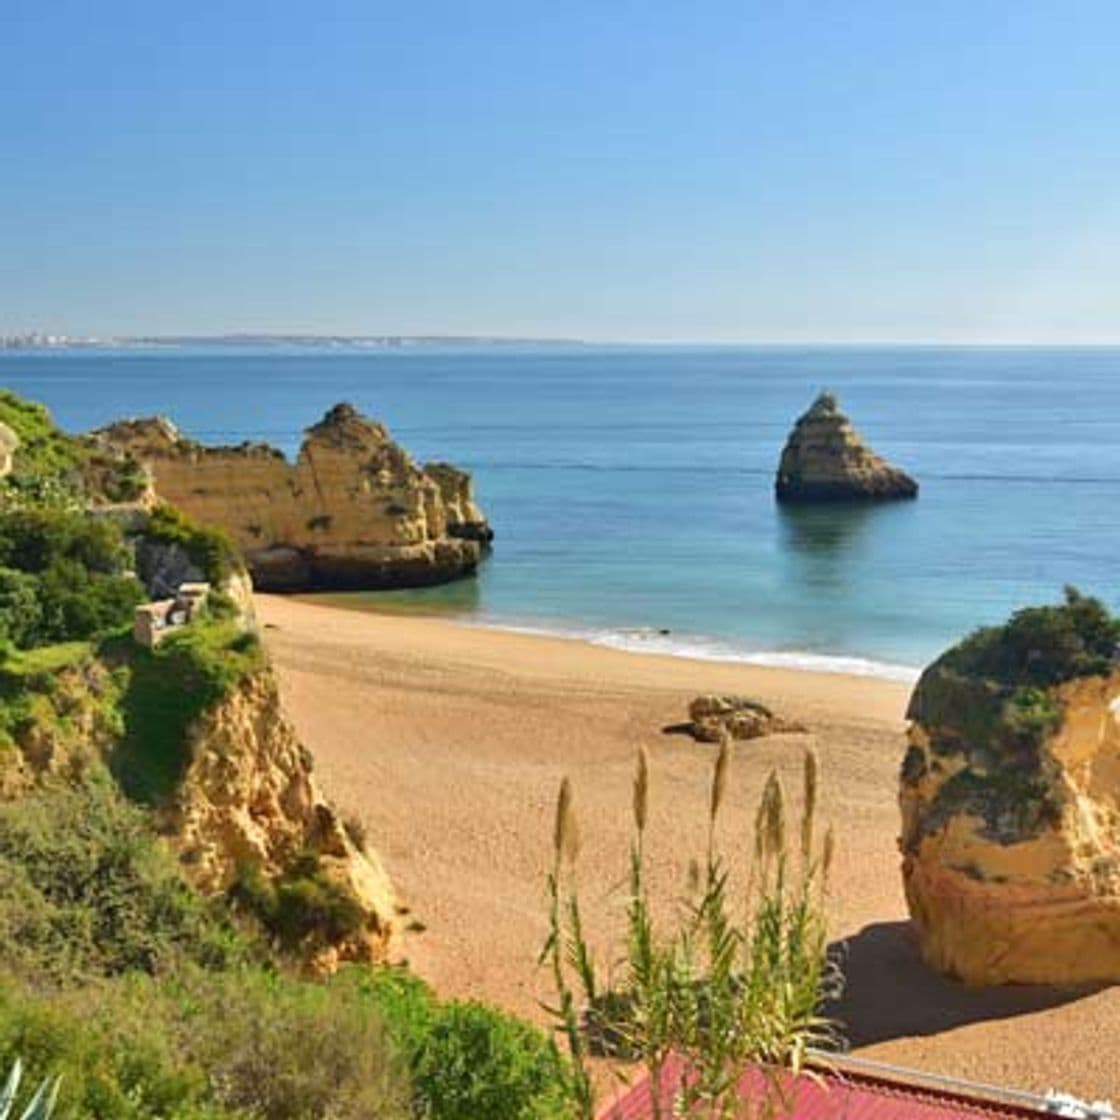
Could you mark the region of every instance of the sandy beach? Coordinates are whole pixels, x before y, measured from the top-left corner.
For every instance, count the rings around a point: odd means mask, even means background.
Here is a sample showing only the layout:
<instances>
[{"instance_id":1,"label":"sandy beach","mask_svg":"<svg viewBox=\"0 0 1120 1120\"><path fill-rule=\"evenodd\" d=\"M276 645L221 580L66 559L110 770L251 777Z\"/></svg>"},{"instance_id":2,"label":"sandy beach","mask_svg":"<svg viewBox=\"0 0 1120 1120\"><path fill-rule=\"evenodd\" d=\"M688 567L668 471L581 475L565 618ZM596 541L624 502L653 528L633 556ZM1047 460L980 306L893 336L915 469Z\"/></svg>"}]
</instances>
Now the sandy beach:
<instances>
[{"instance_id":1,"label":"sandy beach","mask_svg":"<svg viewBox=\"0 0 1120 1120\"><path fill-rule=\"evenodd\" d=\"M713 747L663 730L685 718L687 702L699 692L746 692L807 727L807 733L774 736L735 747L720 835L726 851L746 851L760 784L776 765L796 791L804 747L815 746L822 763L824 817L835 826L838 842L830 916L835 938L846 943L848 991L837 1010L855 1050L878 1060L1039 1092L1055 1086L1085 1095L1120 1095L1120 1079L1110 1044L1120 1017L1120 987L1101 991L1025 988L976 991L937 978L921 966L909 937L898 869L896 792L908 686L891 681L620 652L573 641L461 626L439 619L379 615L260 595L257 602L289 714L315 758L321 782L344 811L362 819L416 925L403 948L414 969L445 996L482 998L542 1023L539 1002L550 995L546 974L535 965L545 931L544 881L549 863L553 805L562 776L573 782L582 839L579 869L585 905L595 916L591 932L609 962L630 832L630 786L636 749L645 744L652 764L650 868L658 895L668 902L681 893L690 857L701 854Z\"/></svg>"}]
</instances>

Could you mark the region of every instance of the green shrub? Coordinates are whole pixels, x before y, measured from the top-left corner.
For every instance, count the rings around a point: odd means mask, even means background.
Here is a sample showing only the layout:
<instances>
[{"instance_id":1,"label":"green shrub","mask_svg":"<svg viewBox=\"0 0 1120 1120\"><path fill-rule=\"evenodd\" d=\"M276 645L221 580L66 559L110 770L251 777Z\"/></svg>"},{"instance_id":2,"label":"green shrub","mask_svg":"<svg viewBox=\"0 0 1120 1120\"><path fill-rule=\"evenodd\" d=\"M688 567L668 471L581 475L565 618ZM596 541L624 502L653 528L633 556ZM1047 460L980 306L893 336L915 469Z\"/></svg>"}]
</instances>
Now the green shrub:
<instances>
[{"instance_id":1,"label":"green shrub","mask_svg":"<svg viewBox=\"0 0 1120 1120\"><path fill-rule=\"evenodd\" d=\"M12 472L0 485L11 494L37 502L63 502L74 499L80 490L79 469L84 455L78 441L61 433L55 426L48 410L43 405L26 401L8 390L0 390L0 421L8 425L20 439Z\"/></svg>"},{"instance_id":2,"label":"green shrub","mask_svg":"<svg viewBox=\"0 0 1120 1120\"><path fill-rule=\"evenodd\" d=\"M377 1004L398 1050L412 1061L418 1052L438 1013L438 1003L432 991L424 981L406 969L398 967L367 969L350 967L339 974L340 981L344 975Z\"/></svg>"},{"instance_id":3,"label":"green shrub","mask_svg":"<svg viewBox=\"0 0 1120 1120\"><path fill-rule=\"evenodd\" d=\"M152 512L144 534L150 540L181 546L192 562L215 588L223 587L234 572L243 566L237 550L227 535L218 528L197 524L172 506L164 504L156 507Z\"/></svg>"},{"instance_id":4,"label":"green shrub","mask_svg":"<svg viewBox=\"0 0 1120 1120\"><path fill-rule=\"evenodd\" d=\"M247 966L216 973L188 969L178 977L159 981L137 975L90 987L47 995L9 983L0 983L0 1061L21 1053L32 1077L62 1076L57 1120L400 1120L420 1114L411 1110L407 1069L388 1035L377 1002L347 975L319 985Z\"/></svg>"},{"instance_id":5,"label":"green shrub","mask_svg":"<svg viewBox=\"0 0 1120 1120\"><path fill-rule=\"evenodd\" d=\"M304 852L274 881L267 880L256 865L242 863L230 892L232 900L259 920L266 931L287 951L292 952L310 947L337 943L360 932L366 920L361 905L350 891L327 876L315 852Z\"/></svg>"},{"instance_id":6,"label":"green shrub","mask_svg":"<svg viewBox=\"0 0 1120 1120\"><path fill-rule=\"evenodd\" d=\"M0 985L0 1060L10 1060L19 1054L33 1078L60 1077L60 1090L55 1120L240 1120L238 1114L207 1100L208 1088L204 1072L185 1061L167 1027L165 1004L152 986L123 983L49 996L8 983Z\"/></svg>"},{"instance_id":7,"label":"green shrub","mask_svg":"<svg viewBox=\"0 0 1120 1120\"><path fill-rule=\"evenodd\" d=\"M118 526L106 520L91 518L75 511L29 508L0 513L0 636L21 648L95 637L129 625L135 606L144 598L141 586L127 571L130 558Z\"/></svg>"},{"instance_id":8,"label":"green shrub","mask_svg":"<svg viewBox=\"0 0 1120 1120\"><path fill-rule=\"evenodd\" d=\"M979 629L937 660L935 667L950 670L962 677L990 681L1005 686L1048 686L1079 677L1106 674L1120 661L1120 619L1112 617L1099 600L1081 594L1076 588L1066 587L1064 603L1057 605L1026 608L1016 612L1004 626Z\"/></svg>"},{"instance_id":9,"label":"green shrub","mask_svg":"<svg viewBox=\"0 0 1120 1120\"><path fill-rule=\"evenodd\" d=\"M408 1082L404 1059L397 1055L378 1006L348 972L321 984L298 981L251 968L218 975L197 977L185 987L183 1033L184 1047L194 1064L206 1070L215 1095L224 1106L264 1120L401 1120L410 1115Z\"/></svg>"},{"instance_id":10,"label":"green shrub","mask_svg":"<svg viewBox=\"0 0 1120 1120\"><path fill-rule=\"evenodd\" d=\"M107 779L94 777L81 787L46 791L0 806L0 963L22 975L64 984L136 970L151 973L165 972L185 959L214 967L225 965L242 953L225 924L183 884L170 857L161 846L146 814L124 802Z\"/></svg>"},{"instance_id":11,"label":"green shrub","mask_svg":"<svg viewBox=\"0 0 1120 1120\"><path fill-rule=\"evenodd\" d=\"M43 612L38 593L38 580L30 574L9 568L0 568L0 635L13 646L25 648L34 644L41 630Z\"/></svg>"},{"instance_id":12,"label":"green shrub","mask_svg":"<svg viewBox=\"0 0 1120 1120\"><path fill-rule=\"evenodd\" d=\"M338 975L339 983L353 983L377 1005L394 1044L408 1062L412 1083L414 1114L429 1120L556 1120L572 1116L566 1097L565 1063L550 1040L542 1032L498 1010L476 1002L439 1002L425 983L404 969L383 968L374 970L351 968Z\"/></svg>"},{"instance_id":13,"label":"green shrub","mask_svg":"<svg viewBox=\"0 0 1120 1120\"><path fill-rule=\"evenodd\" d=\"M542 1120L569 1116L561 1062L555 1047L541 1032L490 1007L474 1002L450 1002L440 1007L412 1060L413 1092L432 1120Z\"/></svg>"},{"instance_id":14,"label":"green shrub","mask_svg":"<svg viewBox=\"0 0 1120 1120\"><path fill-rule=\"evenodd\" d=\"M110 459L92 463L86 473L88 483L91 474L98 478L100 492L109 502L120 503L137 501L144 493L148 482L147 476L142 465L128 453L122 459Z\"/></svg>"}]
</instances>

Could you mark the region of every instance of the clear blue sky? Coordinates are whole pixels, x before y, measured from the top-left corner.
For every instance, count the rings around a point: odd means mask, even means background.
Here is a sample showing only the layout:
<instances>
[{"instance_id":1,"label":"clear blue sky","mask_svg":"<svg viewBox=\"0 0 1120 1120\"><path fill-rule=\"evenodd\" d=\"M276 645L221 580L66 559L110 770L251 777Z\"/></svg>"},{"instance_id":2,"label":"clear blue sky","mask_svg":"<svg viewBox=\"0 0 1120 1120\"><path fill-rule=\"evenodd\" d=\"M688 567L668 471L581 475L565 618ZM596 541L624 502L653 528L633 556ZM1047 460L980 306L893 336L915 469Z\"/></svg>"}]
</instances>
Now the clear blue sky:
<instances>
[{"instance_id":1,"label":"clear blue sky","mask_svg":"<svg viewBox=\"0 0 1120 1120\"><path fill-rule=\"evenodd\" d=\"M1113 0L754 2L750 0L396 0L190 0L0 1L0 328L90 333L275 331L487 333L629 339L1120 341L1120 6Z\"/></svg>"}]
</instances>

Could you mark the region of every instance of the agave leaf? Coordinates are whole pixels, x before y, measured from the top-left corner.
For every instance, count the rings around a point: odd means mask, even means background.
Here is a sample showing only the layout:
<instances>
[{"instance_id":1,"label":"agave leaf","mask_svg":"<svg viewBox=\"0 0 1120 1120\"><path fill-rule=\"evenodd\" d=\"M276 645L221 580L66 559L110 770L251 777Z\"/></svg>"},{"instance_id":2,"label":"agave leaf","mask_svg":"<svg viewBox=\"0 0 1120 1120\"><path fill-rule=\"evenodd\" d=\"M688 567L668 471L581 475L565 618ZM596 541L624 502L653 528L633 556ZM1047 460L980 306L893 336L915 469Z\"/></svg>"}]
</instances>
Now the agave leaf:
<instances>
[{"instance_id":1,"label":"agave leaf","mask_svg":"<svg viewBox=\"0 0 1120 1120\"><path fill-rule=\"evenodd\" d=\"M0 1120L7 1120L13 1106L22 1074L22 1064L18 1057L13 1065L4 1088L0 1095Z\"/></svg>"},{"instance_id":2,"label":"agave leaf","mask_svg":"<svg viewBox=\"0 0 1120 1120\"><path fill-rule=\"evenodd\" d=\"M50 1120L57 1099L60 1081L57 1077L53 1082L46 1080L42 1082L21 1116L19 1120Z\"/></svg>"}]
</instances>

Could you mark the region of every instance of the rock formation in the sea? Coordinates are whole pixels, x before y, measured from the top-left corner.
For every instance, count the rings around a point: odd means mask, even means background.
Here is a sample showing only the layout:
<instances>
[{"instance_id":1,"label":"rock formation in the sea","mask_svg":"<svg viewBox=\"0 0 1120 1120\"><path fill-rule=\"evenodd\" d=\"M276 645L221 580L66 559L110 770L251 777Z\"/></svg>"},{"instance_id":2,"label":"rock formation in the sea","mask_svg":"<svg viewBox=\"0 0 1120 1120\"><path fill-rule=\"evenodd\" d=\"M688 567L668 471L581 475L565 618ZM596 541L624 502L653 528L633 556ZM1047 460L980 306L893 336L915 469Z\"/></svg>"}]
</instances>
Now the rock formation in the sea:
<instances>
[{"instance_id":1,"label":"rock formation in the sea","mask_svg":"<svg viewBox=\"0 0 1120 1120\"><path fill-rule=\"evenodd\" d=\"M823 392L797 421L783 450L775 482L775 491L778 501L790 503L820 503L915 498L918 492L918 484L903 471L889 464L868 447L839 407L834 394Z\"/></svg>"},{"instance_id":2,"label":"rock formation in the sea","mask_svg":"<svg viewBox=\"0 0 1120 1120\"><path fill-rule=\"evenodd\" d=\"M690 702L688 731L697 741L718 743L725 737L735 740L753 739L777 733L806 731L803 725L783 719L759 702L746 697L725 695L702 695Z\"/></svg>"},{"instance_id":3,"label":"rock formation in the sea","mask_svg":"<svg viewBox=\"0 0 1120 1120\"><path fill-rule=\"evenodd\" d=\"M1065 605L1021 610L1005 626L982 630L942 656L924 672L910 699L908 749L901 770L902 870L908 902L925 960L934 967L975 985L1120 981L1120 625L1095 601L1069 590Z\"/></svg>"},{"instance_id":4,"label":"rock formation in the sea","mask_svg":"<svg viewBox=\"0 0 1120 1120\"><path fill-rule=\"evenodd\" d=\"M350 405L340 403L309 429L294 465L268 444L245 444L234 447L206 447L185 438L163 418L121 421L93 435L102 446L132 457L149 471L156 495L198 521L224 528L244 555L258 589L291 591L318 588L379 589L431 585L473 573L493 535L472 495L469 475L444 463L419 467L381 425L358 414Z\"/></svg>"}]
</instances>

